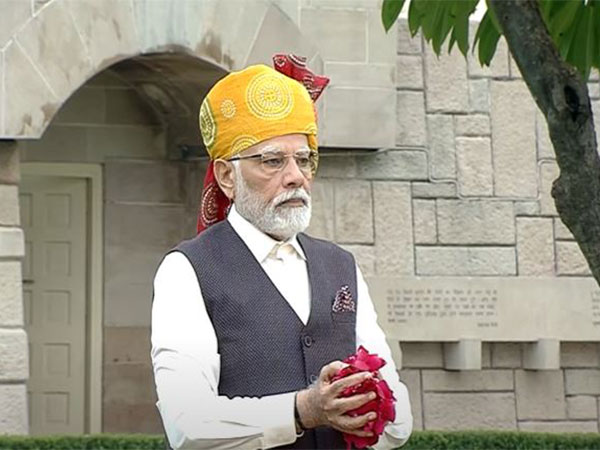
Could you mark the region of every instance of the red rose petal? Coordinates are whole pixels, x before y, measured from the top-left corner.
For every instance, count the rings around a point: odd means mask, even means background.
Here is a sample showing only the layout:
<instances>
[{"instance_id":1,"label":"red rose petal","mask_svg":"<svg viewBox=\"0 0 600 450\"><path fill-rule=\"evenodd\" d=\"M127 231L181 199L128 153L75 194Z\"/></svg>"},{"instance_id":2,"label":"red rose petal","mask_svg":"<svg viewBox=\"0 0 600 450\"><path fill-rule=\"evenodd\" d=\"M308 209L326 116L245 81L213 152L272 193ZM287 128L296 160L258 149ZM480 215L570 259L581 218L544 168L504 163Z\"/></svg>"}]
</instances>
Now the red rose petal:
<instances>
[{"instance_id":1,"label":"red rose petal","mask_svg":"<svg viewBox=\"0 0 600 450\"><path fill-rule=\"evenodd\" d=\"M344 389L339 396L346 397L374 391L377 397L358 408L348 412L347 414L354 417L373 411L377 413L377 418L364 426L362 430L373 432L375 436L367 437L361 437L344 433L343 436L349 450L353 446L359 450L373 445L377 442L387 423L395 419L394 396L386 381L373 377L353 386ZM359 346L356 353L343 360L348 365L336 373L331 381L335 381L358 372L368 371L374 373L386 364L385 360L374 354L370 354L363 346Z\"/></svg>"}]
</instances>

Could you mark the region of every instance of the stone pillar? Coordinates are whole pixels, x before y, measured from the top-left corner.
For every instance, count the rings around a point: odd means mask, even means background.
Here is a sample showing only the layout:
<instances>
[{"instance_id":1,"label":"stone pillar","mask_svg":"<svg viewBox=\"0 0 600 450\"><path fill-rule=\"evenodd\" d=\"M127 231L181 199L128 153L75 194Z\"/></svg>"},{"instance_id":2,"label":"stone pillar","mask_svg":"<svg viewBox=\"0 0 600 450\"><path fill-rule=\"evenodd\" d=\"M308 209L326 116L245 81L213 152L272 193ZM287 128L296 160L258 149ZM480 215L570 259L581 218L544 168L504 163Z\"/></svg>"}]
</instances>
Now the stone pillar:
<instances>
[{"instance_id":1,"label":"stone pillar","mask_svg":"<svg viewBox=\"0 0 600 450\"><path fill-rule=\"evenodd\" d=\"M24 238L19 219L18 185L20 177L18 149L15 141L0 141L0 434L28 434L28 424L26 383L29 371L27 337L24 327L22 288L21 261L24 256Z\"/></svg>"}]
</instances>

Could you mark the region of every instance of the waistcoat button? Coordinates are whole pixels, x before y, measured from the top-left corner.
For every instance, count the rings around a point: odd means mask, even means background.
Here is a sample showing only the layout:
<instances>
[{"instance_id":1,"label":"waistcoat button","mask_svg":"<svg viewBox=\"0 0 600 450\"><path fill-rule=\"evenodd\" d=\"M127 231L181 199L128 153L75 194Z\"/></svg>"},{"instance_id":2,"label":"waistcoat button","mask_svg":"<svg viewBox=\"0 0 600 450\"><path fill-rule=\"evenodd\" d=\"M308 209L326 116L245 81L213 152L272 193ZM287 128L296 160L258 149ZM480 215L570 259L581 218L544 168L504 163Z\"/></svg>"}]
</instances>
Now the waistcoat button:
<instances>
[{"instance_id":1,"label":"waistcoat button","mask_svg":"<svg viewBox=\"0 0 600 450\"><path fill-rule=\"evenodd\" d=\"M312 345L313 341L312 337L308 335L305 335L303 339L304 344L306 347L310 347Z\"/></svg>"},{"instance_id":2,"label":"waistcoat button","mask_svg":"<svg viewBox=\"0 0 600 450\"><path fill-rule=\"evenodd\" d=\"M318 376L314 374L311 374L309 378L309 379L311 383L315 383L318 379Z\"/></svg>"}]
</instances>

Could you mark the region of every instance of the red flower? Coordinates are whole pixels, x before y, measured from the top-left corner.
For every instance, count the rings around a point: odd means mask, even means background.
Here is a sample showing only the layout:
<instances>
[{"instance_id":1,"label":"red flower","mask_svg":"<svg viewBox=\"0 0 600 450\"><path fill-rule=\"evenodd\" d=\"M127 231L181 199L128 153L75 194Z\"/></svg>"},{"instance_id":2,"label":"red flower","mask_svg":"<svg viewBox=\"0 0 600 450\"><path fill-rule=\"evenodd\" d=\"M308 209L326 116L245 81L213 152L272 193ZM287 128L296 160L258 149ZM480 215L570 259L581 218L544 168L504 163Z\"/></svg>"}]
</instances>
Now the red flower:
<instances>
[{"instance_id":1,"label":"red flower","mask_svg":"<svg viewBox=\"0 0 600 450\"><path fill-rule=\"evenodd\" d=\"M376 377L366 380L359 384L348 387L341 392L341 398L369 392L376 392L376 398L356 409L350 411L346 414L355 417L373 411L377 413L376 419L367 423L363 428L364 431L370 431L375 434L370 437L361 437L345 433L343 435L349 450L354 445L359 450L375 444L383 432L385 425L395 419L395 399L391 390L385 380ZM386 364L385 360L375 354L371 354L361 345L355 354L350 356L343 361L349 365L339 371L331 380L335 381L358 372L367 371L374 373Z\"/></svg>"}]
</instances>

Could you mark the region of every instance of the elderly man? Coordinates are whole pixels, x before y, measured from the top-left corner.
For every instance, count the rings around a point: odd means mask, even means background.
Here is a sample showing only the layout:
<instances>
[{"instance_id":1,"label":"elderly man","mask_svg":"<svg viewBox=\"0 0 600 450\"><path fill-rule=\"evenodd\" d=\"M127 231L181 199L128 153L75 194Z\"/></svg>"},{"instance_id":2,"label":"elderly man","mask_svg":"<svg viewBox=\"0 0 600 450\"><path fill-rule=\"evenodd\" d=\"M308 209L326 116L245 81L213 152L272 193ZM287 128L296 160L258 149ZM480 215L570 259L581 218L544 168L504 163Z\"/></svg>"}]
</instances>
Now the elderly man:
<instances>
[{"instance_id":1,"label":"elderly man","mask_svg":"<svg viewBox=\"0 0 600 450\"><path fill-rule=\"evenodd\" d=\"M362 436L371 435L362 428L376 417L373 412L355 417L345 414L373 399L372 393L340 398L341 391L374 375L363 371L335 381L331 379L360 344L388 361L377 376L386 380L397 398L395 422L388 424L375 448L395 448L405 443L412 431L412 420L407 391L398 376L364 281L352 255L336 245L304 235L311 213L311 188L318 162L314 101L327 81L308 72L302 59L280 55L275 58L276 70L260 65L227 75L211 89L200 109L201 134L211 159L203 191L198 237L183 242L165 256L155 275L152 320L152 357L160 412L170 444L175 448L346 448L341 432Z\"/></svg>"}]
</instances>

